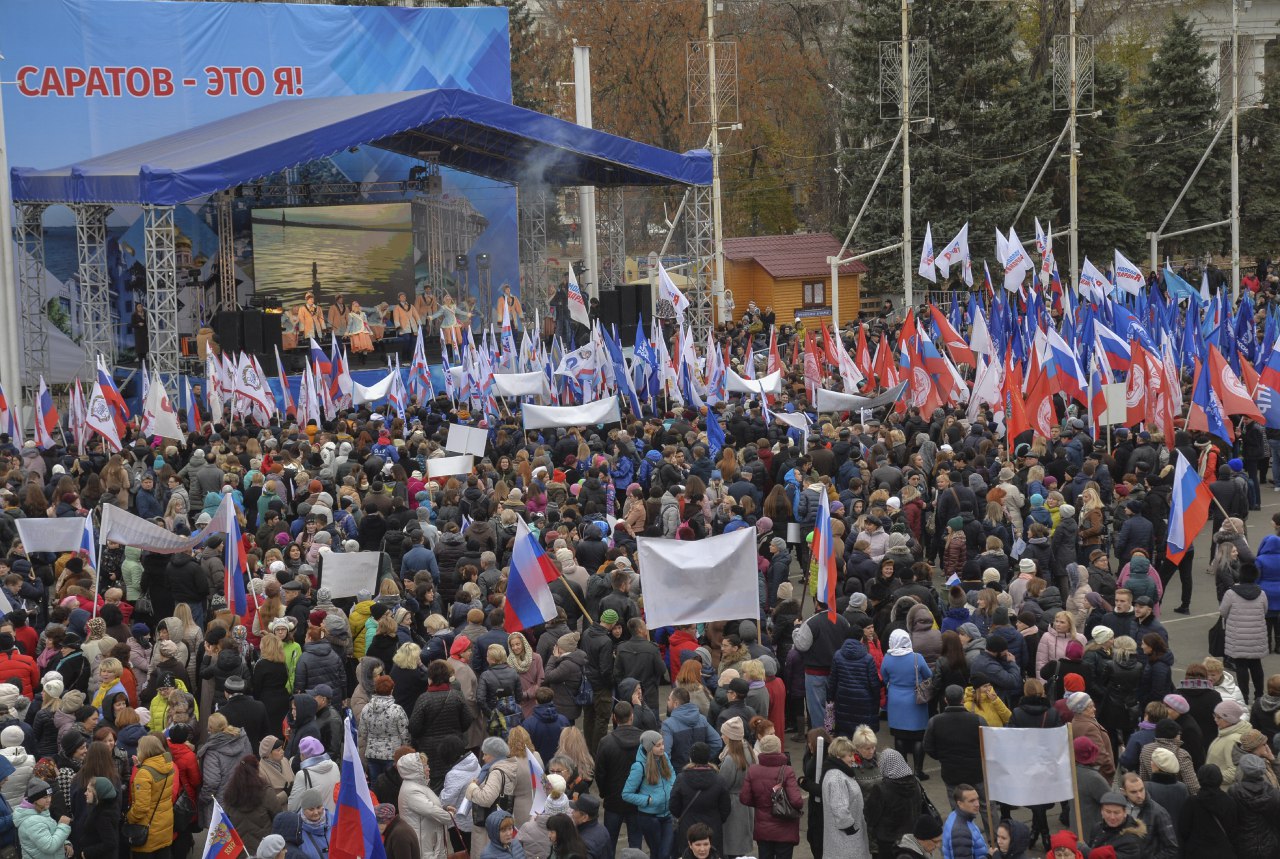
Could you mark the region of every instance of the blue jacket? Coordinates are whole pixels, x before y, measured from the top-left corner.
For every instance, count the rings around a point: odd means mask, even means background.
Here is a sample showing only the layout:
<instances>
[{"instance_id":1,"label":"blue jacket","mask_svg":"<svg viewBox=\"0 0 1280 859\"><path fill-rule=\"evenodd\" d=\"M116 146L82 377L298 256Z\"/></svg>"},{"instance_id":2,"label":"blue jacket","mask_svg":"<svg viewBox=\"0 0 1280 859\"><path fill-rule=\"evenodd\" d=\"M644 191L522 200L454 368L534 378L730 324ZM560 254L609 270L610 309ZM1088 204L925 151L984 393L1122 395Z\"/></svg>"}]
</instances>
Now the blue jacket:
<instances>
[{"instance_id":1,"label":"blue jacket","mask_svg":"<svg viewBox=\"0 0 1280 859\"><path fill-rule=\"evenodd\" d=\"M1267 597L1268 606L1280 607L1280 536L1268 535L1260 542L1255 563L1260 573L1258 583Z\"/></svg>"},{"instance_id":2,"label":"blue jacket","mask_svg":"<svg viewBox=\"0 0 1280 859\"><path fill-rule=\"evenodd\" d=\"M544 761L550 761L556 752L562 730L572 724L566 717L558 712L552 703L535 706L530 717L523 720L520 725L528 731L536 749Z\"/></svg>"},{"instance_id":3,"label":"blue jacket","mask_svg":"<svg viewBox=\"0 0 1280 859\"><path fill-rule=\"evenodd\" d=\"M880 699L882 684L874 659L864 643L848 638L834 656L828 680L828 700L833 703L835 731L841 735L850 735L860 724L867 724L874 732L879 730Z\"/></svg>"},{"instance_id":4,"label":"blue jacket","mask_svg":"<svg viewBox=\"0 0 1280 859\"><path fill-rule=\"evenodd\" d=\"M943 859L985 859L989 851L981 830L976 824L973 818L958 811L952 812L944 822L941 847Z\"/></svg>"},{"instance_id":5,"label":"blue jacket","mask_svg":"<svg viewBox=\"0 0 1280 859\"><path fill-rule=\"evenodd\" d=\"M636 759L632 766L622 792L622 799L636 806L641 813L661 817L669 815L669 803L675 780L675 770L666 779L660 779L658 784L649 784L644 776L648 756L643 747L639 747L636 753Z\"/></svg>"},{"instance_id":6,"label":"blue jacket","mask_svg":"<svg viewBox=\"0 0 1280 859\"><path fill-rule=\"evenodd\" d=\"M633 482L635 470L635 466L630 456L620 453L614 466L610 471L612 477L616 486L620 487L620 491L624 491L629 484Z\"/></svg>"},{"instance_id":7,"label":"blue jacket","mask_svg":"<svg viewBox=\"0 0 1280 859\"><path fill-rule=\"evenodd\" d=\"M690 702L681 705L669 713L667 719L662 722L661 729L667 754L672 763L674 771L680 772L688 762L689 751L694 742L706 742L710 748L712 758L716 760L723 747L723 742L718 732L701 714L696 704Z\"/></svg>"}]
</instances>

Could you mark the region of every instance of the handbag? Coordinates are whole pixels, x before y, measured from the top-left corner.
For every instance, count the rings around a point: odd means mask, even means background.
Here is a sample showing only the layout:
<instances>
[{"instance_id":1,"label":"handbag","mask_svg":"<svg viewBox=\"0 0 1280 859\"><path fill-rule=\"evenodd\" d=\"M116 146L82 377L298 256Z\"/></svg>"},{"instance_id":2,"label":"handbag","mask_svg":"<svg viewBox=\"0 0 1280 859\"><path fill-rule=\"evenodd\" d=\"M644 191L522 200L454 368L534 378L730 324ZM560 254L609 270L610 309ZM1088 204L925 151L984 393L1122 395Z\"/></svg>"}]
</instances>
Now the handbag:
<instances>
[{"instance_id":1,"label":"handbag","mask_svg":"<svg viewBox=\"0 0 1280 859\"><path fill-rule=\"evenodd\" d=\"M918 704L928 704L933 696L933 690L932 677L926 679L922 684L919 677L919 662L915 661L913 665L915 672L915 702Z\"/></svg>"},{"instance_id":2,"label":"handbag","mask_svg":"<svg viewBox=\"0 0 1280 859\"><path fill-rule=\"evenodd\" d=\"M1221 658L1225 656L1225 630L1223 618L1220 616L1212 627L1208 630L1208 651L1210 655Z\"/></svg>"},{"instance_id":3,"label":"handbag","mask_svg":"<svg viewBox=\"0 0 1280 859\"><path fill-rule=\"evenodd\" d=\"M447 855L447 859L470 859L470 852L466 847L467 842L461 830L453 813L450 813L450 817L454 830L457 834L458 838L458 842L462 845L463 849L456 851L450 851Z\"/></svg>"},{"instance_id":4,"label":"handbag","mask_svg":"<svg viewBox=\"0 0 1280 859\"><path fill-rule=\"evenodd\" d=\"M161 783L161 792L153 808L151 815L146 825L126 823L123 828L123 833L130 847L139 847L146 844L150 835L151 825L161 803L171 776L166 776ZM156 776L160 773L149 767L143 767Z\"/></svg>"},{"instance_id":5,"label":"handbag","mask_svg":"<svg viewBox=\"0 0 1280 859\"><path fill-rule=\"evenodd\" d=\"M137 614L149 616L154 615L154 610L152 600L149 593L143 593L134 604L134 609Z\"/></svg>"},{"instance_id":6,"label":"handbag","mask_svg":"<svg viewBox=\"0 0 1280 859\"><path fill-rule=\"evenodd\" d=\"M510 812L514 810L514 790L508 798L506 792L507 778L503 770L498 770L502 780L498 796L492 806L483 807L473 802L472 807L472 821L475 826L484 827L489 813L498 808Z\"/></svg>"},{"instance_id":7,"label":"handbag","mask_svg":"<svg viewBox=\"0 0 1280 859\"><path fill-rule=\"evenodd\" d=\"M775 817L785 819L795 819L800 817L800 810L791 805L784 786L785 772L792 769L788 766L784 765L778 768L778 777L771 789L771 812Z\"/></svg>"}]
</instances>

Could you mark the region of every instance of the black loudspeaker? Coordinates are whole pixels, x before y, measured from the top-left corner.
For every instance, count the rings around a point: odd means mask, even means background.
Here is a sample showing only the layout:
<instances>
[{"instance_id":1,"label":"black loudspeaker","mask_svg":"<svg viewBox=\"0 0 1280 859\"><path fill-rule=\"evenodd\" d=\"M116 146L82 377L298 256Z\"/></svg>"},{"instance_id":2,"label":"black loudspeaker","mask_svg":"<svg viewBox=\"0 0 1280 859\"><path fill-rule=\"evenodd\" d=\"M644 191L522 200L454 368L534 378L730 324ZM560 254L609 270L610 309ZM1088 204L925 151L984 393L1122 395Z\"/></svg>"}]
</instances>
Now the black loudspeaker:
<instances>
[{"instance_id":1,"label":"black loudspeaker","mask_svg":"<svg viewBox=\"0 0 1280 859\"><path fill-rule=\"evenodd\" d=\"M261 326L262 332L261 338L262 342L259 357L265 369L269 364L274 365L276 353L282 348L282 313L278 311L267 311L262 314Z\"/></svg>"},{"instance_id":2,"label":"black loudspeaker","mask_svg":"<svg viewBox=\"0 0 1280 859\"><path fill-rule=\"evenodd\" d=\"M620 285L615 290L599 293L601 322L607 325L617 325L620 334L624 329L633 331L639 317L643 316L647 323L651 315L652 307L650 291L647 285L632 286Z\"/></svg>"},{"instance_id":3,"label":"black loudspeaker","mask_svg":"<svg viewBox=\"0 0 1280 859\"><path fill-rule=\"evenodd\" d=\"M241 317L239 311L222 311L216 315L213 328L220 349L225 352L235 353L243 349L241 331Z\"/></svg>"},{"instance_id":4,"label":"black loudspeaker","mask_svg":"<svg viewBox=\"0 0 1280 859\"><path fill-rule=\"evenodd\" d=\"M240 311L241 321L242 344L241 348L247 353L261 356L263 352L263 320L264 314L262 310L257 308L251 308Z\"/></svg>"}]
</instances>

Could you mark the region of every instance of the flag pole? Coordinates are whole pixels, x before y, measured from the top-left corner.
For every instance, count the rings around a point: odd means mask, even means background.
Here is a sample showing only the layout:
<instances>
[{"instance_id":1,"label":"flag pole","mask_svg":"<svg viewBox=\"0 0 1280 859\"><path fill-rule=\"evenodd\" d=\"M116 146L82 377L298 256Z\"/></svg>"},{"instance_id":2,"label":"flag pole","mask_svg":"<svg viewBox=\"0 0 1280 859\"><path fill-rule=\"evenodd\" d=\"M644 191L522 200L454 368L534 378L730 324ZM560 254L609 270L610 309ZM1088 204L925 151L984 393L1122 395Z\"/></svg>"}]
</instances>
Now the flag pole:
<instances>
[{"instance_id":1,"label":"flag pole","mask_svg":"<svg viewBox=\"0 0 1280 859\"><path fill-rule=\"evenodd\" d=\"M571 583L565 576L562 570L557 568L557 573L560 579L565 585L566 589L585 617L587 617L590 623L595 623L595 620L574 591Z\"/></svg>"},{"instance_id":2,"label":"flag pole","mask_svg":"<svg viewBox=\"0 0 1280 859\"><path fill-rule=\"evenodd\" d=\"M1073 807L1077 830L1077 837L1082 838L1083 827L1076 767L1074 759L1074 733L1071 723L1066 724L1068 744L1068 759L1071 763L1070 767L1072 779Z\"/></svg>"}]
</instances>

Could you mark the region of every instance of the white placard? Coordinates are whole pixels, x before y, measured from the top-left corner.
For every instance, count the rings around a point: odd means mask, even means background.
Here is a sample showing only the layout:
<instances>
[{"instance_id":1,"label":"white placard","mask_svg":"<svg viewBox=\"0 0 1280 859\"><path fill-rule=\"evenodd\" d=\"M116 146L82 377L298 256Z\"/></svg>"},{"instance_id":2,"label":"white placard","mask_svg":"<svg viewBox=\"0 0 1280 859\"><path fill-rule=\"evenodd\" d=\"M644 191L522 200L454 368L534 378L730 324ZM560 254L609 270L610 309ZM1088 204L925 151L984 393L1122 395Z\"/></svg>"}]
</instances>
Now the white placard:
<instances>
[{"instance_id":1,"label":"white placard","mask_svg":"<svg viewBox=\"0 0 1280 859\"><path fill-rule=\"evenodd\" d=\"M470 455L447 457L438 457L427 460L428 478L445 477L457 475L469 474L474 467L474 457Z\"/></svg>"},{"instance_id":2,"label":"white placard","mask_svg":"<svg viewBox=\"0 0 1280 859\"><path fill-rule=\"evenodd\" d=\"M1072 775L1074 766L1074 756L1068 726L1047 729L1035 728L981 728L986 777L985 782L988 801L1020 805L1048 804L1073 799Z\"/></svg>"},{"instance_id":3,"label":"white placard","mask_svg":"<svg viewBox=\"0 0 1280 859\"><path fill-rule=\"evenodd\" d=\"M780 371L776 371L756 380L746 379L738 375L735 371L728 369L726 373L726 388L727 392L747 393L759 396L765 394L777 395L781 393L781 378Z\"/></svg>"},{"instance_id":4,"label":"white placard","mask_svg":"<svg viewBox=\"0 0 1280 859\"><path fill-rule=\"evenodd\" d=\"M1121 382L1103 385L1104 396L1107 404L1106 410L1099 423L1102 426L1126 424L1127 418L1127 383Z\"/></svg>"},{"instance_id":5,"label":"white placard","mask_svg":"<svg viewBox=\"0 0 1280 859\"><path fill-rule=\"evenodd\" d=\"M758 596L758 573L753 529L740 529L731 533L695 541L640 537L637 541L638 571L644 587L646 620L651 628L742 618L757 618L760 611Z\"/></svg>"},{"instance_id":6,"label":"white placard","mask_svg":"<svg viewBox=\"0 0 1280 859\"><path fill-rule=\"evenodd\" d=\"M617 423L621 421L618 399L615 395L606 399L577 406L538 406L527 404L522 407L523 426L525 430L552 427L586 427L609 423Z\"/></svg>"},{"instance_id":7,"label":"white placard","mask_svg":"<svg viewBox=\"0 0 1280 859\"><path fill-rule=\"evenodd\" d=\"M477 457L484 457L488 438L487 430L450 423L445 447L447 451L456 454L470 454Z\"/></svg>"},{"instance_id":8,"label":"white placard","mask_svg":"<svg viewBox=\"0 0 1280 859\"><path fill-rule=\"evenodd\" d=\"M495 388L499 396L508 397L532 396L545 397L549 391L549 384L545 373L538 371L524 373L495 373L493 377Z\"/></svg>"},{"instance_id":9,"label":"white placard","mask_svg":"<svg viewBox=\"0 0 1280 859\"><path fill-rule=\"evenodd\" d=\"M317 573L320 585L330 590L333 598L354 597L361 590L376 592L381 556L382 552L325 552L320 555L320 565Z\"/></svg>"},{"instance_id":10,"label":"white placard","mask_svg":"<svg viewBox=\"0 0 1280 859\"><path fill-rule=\"evenodd\" d=\"M50 519L46 518L18 518L14 520L25 551L29 554L34 552L49 553L58 553L78 550L84 541L85 527L85 517L76 516Z\"/></svg>"}]
</instances>

